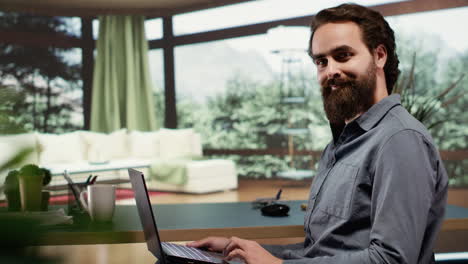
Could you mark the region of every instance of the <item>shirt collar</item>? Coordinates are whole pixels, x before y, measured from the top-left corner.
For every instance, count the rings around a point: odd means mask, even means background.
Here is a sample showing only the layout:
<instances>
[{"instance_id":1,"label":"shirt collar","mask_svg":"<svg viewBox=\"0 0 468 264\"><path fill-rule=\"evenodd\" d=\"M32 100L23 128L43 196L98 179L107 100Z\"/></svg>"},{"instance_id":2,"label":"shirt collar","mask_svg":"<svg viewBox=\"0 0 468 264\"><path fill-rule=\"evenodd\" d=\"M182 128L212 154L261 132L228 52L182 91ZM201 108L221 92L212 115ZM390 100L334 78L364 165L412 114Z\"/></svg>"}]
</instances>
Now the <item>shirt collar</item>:
<instances>
[{"instance_id":1,"label":"shirt collar","mask_svg":"<svg viewBox=\"0 0 468 264\"><path fill-rule=\"evenodd\" d=\"M387 113L391 109L395 106L400 105L401 103L399 94L393 94L386 97L380 101L376 104L375 104L367 111L355 120L360 127L366 131L367 131L374 127Z\"/></svg>"}]
</instances>

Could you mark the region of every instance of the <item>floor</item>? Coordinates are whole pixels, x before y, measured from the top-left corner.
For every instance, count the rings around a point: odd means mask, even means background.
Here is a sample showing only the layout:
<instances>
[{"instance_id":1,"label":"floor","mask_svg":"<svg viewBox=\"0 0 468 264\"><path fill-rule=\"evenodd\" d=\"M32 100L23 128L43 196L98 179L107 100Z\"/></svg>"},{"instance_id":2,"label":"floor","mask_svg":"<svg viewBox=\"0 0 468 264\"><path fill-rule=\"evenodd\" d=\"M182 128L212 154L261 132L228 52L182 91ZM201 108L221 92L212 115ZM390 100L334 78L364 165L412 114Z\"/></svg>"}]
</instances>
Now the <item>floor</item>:
<instances>
[{"instance_id":1,"label":"floor","mask_svg":"<svg viewBox=\"0 0 468 264\"><path fill-rule=\"evenodd\" d=\"M221 202L252 201L260 197L275 197L279 189L282 189L281 199L286 200L306 200L308 196L310 181L263 180L240 180L238 189L227 191L201 195L173 193L151 197L151 203L161 204L182 203L206 203ZM148 252L145 243L135 243L132 244L94 245L76 246L48 246L33 248L33 250L37 250L41 255L47 256L58 257L62 259L61 263L72 264L84 263L89 264L103 264L110 263L114 264L143 263L154 263L155 258ZM134 199L120 200L117 204L135 204ZM300 241L302 238L294 238L288 241L281 241L281 243L294 243Z\"/></svg>"}]
</instances>

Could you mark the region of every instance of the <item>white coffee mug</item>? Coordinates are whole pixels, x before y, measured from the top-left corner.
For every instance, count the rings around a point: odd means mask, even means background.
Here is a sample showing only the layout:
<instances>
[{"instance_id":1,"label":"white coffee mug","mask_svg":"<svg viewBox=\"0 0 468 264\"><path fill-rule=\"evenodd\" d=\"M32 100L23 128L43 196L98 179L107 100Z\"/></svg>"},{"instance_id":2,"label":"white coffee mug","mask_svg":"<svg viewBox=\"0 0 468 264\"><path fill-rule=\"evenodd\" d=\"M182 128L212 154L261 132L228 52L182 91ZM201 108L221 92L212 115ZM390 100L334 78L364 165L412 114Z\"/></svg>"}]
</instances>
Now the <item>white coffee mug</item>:
<instances>
[{"instance_id":1,"label":"white coffee mug","mask_svg":"<svg viewBox=\"0 0 468 264\"><path fill-rule=\"evenodd\" d=\"M115 185L99 184L94 184L92 185L88 185L86 190L80 193L80 199L81 203L90 216L93 221L105 222L112 221L113 216L115 208ZM84 197L87 196L87 199Z\"/></svg>"}]
</instances>

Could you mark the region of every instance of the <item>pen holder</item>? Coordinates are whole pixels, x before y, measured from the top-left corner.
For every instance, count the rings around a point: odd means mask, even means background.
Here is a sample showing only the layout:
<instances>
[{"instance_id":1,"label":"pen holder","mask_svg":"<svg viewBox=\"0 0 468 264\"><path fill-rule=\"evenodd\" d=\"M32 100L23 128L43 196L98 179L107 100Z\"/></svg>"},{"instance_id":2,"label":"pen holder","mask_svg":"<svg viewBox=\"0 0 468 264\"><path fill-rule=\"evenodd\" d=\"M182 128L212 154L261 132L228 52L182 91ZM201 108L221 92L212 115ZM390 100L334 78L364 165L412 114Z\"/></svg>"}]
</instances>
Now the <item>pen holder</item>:
<instances>
[{"instance_id":1,"label":"pen holder","mask_svg":"<svg viewBox=\"0 0 468 264\"><path fill-rule=\"evenodd\" d=\"M79 200L80 194L83 190L86 190L87 183L74 183L72 184L67 184L68 188L68 195L67 200L68 208L68 214L71 215L86 214L86 212L82 206L81 205Z\"/></svg>"}]
</instances>

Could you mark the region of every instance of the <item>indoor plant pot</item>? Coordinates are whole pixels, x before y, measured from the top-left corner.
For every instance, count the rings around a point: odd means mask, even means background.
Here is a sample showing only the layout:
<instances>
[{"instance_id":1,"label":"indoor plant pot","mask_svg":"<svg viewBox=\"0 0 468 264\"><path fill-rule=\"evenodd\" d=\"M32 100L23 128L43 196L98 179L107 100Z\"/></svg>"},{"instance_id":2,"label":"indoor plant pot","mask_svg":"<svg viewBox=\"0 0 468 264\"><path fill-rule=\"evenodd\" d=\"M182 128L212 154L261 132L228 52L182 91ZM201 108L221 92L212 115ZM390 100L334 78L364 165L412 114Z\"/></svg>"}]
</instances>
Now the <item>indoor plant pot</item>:
<instances>
[{"instance_id":1,"label":"indoor plant pot","mask_svg":"<svg viewBox=\"0 0 468 264\"><path fill-rule=\"evenodd\" d=\"M38 211L41 209L42 197L42 190L44 174L44 171L39 168L38 166L30 164L22 167L18 174L21 203L23 211Z\"/></svg>"}]
</instances>

